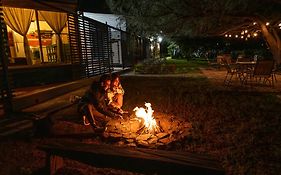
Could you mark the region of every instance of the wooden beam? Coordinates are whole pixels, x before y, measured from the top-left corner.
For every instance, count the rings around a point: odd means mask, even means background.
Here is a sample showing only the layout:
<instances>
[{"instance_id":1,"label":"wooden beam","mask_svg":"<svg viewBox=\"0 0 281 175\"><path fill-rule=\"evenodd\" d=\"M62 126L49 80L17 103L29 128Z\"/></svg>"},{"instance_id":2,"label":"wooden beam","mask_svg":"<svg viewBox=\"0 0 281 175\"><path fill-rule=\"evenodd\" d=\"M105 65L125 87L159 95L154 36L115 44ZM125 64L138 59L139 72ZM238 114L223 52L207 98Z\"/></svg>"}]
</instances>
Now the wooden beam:
<instances>
[{"instance_id":1,"label":"wooden beam","mask_svg":"<svg viewBox=\"0 0 281 175\"><path fill-rule=\"evenodd\" d=\"M140 173L149 174L157 173L158 174L197 174L220 175L224 174L224 171L216 160L209 156L196 154L187 152L168 151L137 148L131 148L117 147L109 145L102 145L86 144L78 142L66 142L61 141L52 143L39 146L39 149L45 151L49 154L80 161L81 162L98 167L105 168L110 168L121 169Z\"/></svg>"}]
</instances>

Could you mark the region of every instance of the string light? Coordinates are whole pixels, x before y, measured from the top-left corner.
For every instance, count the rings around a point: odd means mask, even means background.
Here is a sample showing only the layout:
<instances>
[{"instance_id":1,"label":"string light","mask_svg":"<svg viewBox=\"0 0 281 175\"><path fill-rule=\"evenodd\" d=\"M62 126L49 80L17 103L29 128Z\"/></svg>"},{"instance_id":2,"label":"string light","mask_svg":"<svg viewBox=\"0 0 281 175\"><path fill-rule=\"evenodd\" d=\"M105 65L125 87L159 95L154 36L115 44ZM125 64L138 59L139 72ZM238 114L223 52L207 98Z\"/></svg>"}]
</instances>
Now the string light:
<instances>
[{"instance_id":1,"label":"string light","mask_svg":"<svg viewBox=\"0 0 281 175\"><path fill-rule=\"evenodd\" d=\"M241 34L239 37L239 34L226 34L223 36L227 37L232 38L232 37L244 39L247 41L249 38L253 37L257 37L258 35L257 31L255 32L249 31L247 29L243 30L242 30L240 34ZM281 22L278 23L273 26L278 26L278 27L281 31ZM266 22L265 25L268 26L270 25L270 22ZM256 22L251 23L254 25L255 25L259 24Z\"/></svg>"}]
</instances>

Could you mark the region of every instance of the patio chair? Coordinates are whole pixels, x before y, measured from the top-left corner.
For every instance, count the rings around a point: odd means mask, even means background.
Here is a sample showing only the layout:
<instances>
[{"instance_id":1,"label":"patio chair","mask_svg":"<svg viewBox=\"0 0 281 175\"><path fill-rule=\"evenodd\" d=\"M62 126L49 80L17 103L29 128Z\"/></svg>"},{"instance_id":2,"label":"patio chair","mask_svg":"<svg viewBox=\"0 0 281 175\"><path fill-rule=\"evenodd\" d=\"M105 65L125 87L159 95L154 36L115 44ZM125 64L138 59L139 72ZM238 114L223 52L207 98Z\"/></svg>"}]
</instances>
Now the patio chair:
<instances>
[{"instance_id":1,"label":"patio chair","mask_svg":"<svg viewBox=\"0 0 281 175\"><path fill-rule=\"evenodd\" d=\"M259 62L258 60L255 66L253 71L247 73L244 80L245 84L247 84L248 80L250 80L252 85L253 80L258 84L262 83L262 84L266 85L268 83L273 87L274 87L274 83L275 79L273 70L274 66L274 60L260 60Z\"/></svg>"},{"instance_id":2,"label":"patio chair","mask_svg":"<svg viewBox=\"0 0 281 175\"><path fill-rule=\"evenodd\" d=\"M233 76L234 76L241 81L240 82L241 84L243 79L241 77L243 76L242 72L238 71L240 70L236 68L238 67L234 64L230 64L228 60L224 58L222 60L223 64L225 67L227 71L226 75L224 79L224 85L229 86L231 84Z\"/></svg>"}]
</instances>

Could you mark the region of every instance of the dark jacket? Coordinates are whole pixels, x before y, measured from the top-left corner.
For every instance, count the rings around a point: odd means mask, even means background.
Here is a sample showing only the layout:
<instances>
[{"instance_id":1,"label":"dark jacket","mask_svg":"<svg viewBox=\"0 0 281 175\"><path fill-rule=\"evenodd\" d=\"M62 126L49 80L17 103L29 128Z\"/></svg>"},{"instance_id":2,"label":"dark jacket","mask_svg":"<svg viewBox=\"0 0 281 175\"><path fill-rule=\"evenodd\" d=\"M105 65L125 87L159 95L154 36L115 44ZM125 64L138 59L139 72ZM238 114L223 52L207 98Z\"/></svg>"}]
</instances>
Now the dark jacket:
<instances>
[{"instance_id":1,"label":"dark jacket","mask_svg":"<svg viewBox=\"0 0 281 175\"><path fill-rule=\"evenodd\" d=\"M107 98L103 88L100 86L99 82L94 82L91 86L90 90L89 90L85 93L81 99L78 104L78 110L81 111L79 110L85 106L85 105L92 104L98 111L99 112L109 117L117 117L118 115L118 114L114 112L108 107L107 102Z\"/></svg>"}]
</instances>

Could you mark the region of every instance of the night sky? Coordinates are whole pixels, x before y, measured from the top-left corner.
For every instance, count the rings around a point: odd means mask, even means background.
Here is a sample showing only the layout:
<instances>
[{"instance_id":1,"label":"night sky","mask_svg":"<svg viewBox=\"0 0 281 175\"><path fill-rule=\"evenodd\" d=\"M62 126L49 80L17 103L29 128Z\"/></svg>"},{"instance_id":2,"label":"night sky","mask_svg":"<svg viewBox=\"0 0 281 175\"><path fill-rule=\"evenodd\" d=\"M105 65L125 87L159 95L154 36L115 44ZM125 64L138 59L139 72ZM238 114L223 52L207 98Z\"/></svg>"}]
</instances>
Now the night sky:
<instances>
[{"instance_id":1,"label":"night sky","mask_svg":"<svg viewBox=\"0 0 281 175\"><path fill-rule=\"evenodd\" d=\"M109 8L108 5L107 5L105 0L91 0L93 1L85 0L78 0L78 7L79 11L80 9L87 12L100 13L111 13Z\"/></svg>"}]
</instances>

